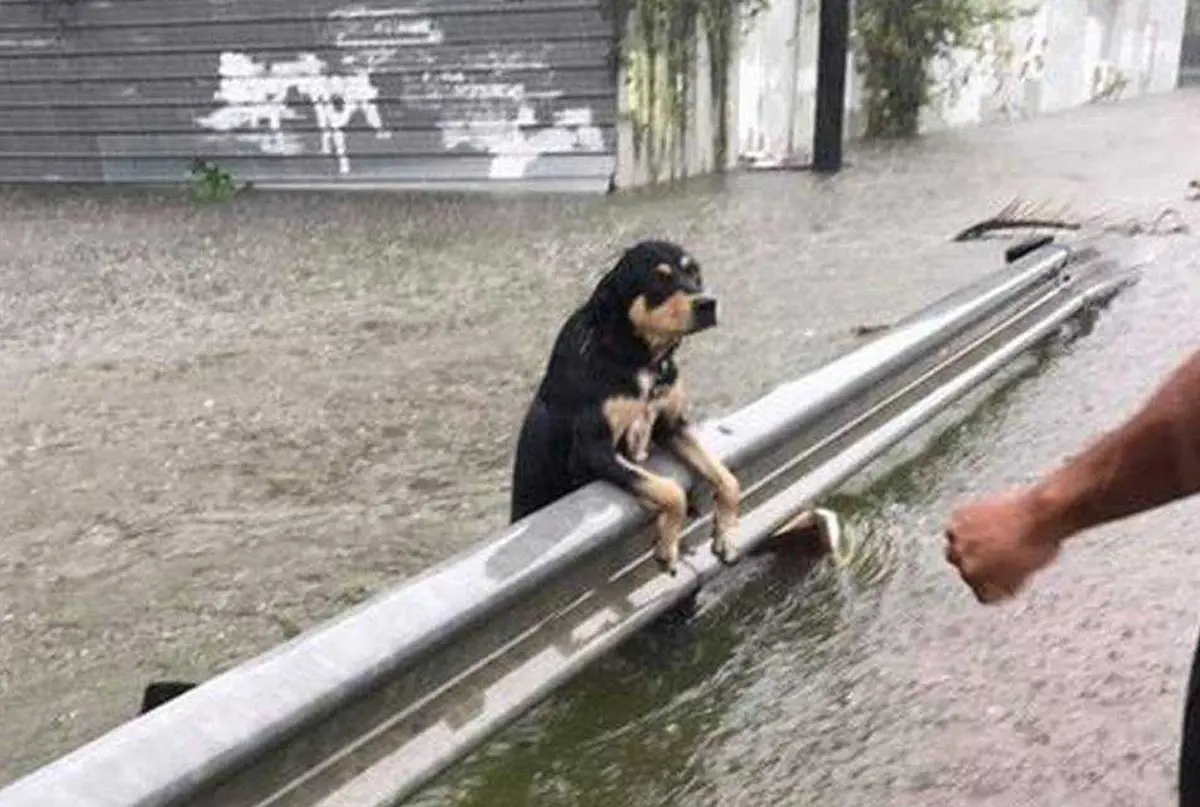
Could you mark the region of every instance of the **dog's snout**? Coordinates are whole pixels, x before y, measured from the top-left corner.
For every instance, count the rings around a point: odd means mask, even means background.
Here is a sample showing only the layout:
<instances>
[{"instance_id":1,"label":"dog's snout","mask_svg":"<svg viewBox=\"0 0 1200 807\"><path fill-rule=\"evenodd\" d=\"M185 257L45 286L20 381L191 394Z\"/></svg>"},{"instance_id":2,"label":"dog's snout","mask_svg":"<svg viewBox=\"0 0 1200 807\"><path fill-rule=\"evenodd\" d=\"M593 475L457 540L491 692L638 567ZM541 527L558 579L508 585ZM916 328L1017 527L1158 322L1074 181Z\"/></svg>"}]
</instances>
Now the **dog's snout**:
<instances>
[{"instance_id":1,"label":"dog's snout","mask_svg":"<svg viewBox=\"0 0 1200 807\"><path fill-rule=\"evenodd\" d=\"M717 326L717 298L707 294L701 294L693 298L692 307L693 330L698 331Z\"/></svg>"}]
</instances>

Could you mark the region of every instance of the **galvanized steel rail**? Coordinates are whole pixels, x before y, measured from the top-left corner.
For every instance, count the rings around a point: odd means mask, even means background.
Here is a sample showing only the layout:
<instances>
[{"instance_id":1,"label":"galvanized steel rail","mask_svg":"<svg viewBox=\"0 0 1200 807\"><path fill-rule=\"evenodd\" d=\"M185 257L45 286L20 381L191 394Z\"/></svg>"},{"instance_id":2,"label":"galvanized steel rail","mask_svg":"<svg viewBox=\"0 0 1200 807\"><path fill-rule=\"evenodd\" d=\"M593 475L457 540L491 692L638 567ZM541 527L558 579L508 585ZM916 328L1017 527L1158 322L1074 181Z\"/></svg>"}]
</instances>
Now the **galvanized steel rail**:
<instances>
[{"instance_id":1,"label":"galvanized steel rail","mask_svg":"<svg viewBox=\"0 0 1200 807\"><path fill-rule=\"evenodd\" d=\"M396 804L618 643L688 598L723 568L707 548L711 496L700 491L701 514L689 525L678 576L663 575L649 555L648 515L616 488L598 483L585 488L415 578L135 719L0 791L0 807L158 807L162 805L371 807ZM743 541L746 552L1019 356L1130 283L1148 256L1129 251L1129 242L1112 240L1044 246L894 326L889 332L738 411L703 426L702 438L743 482ZM651 464L691 486L694 480L672 460L656 455Z\"/></svg>"}]
</instances>

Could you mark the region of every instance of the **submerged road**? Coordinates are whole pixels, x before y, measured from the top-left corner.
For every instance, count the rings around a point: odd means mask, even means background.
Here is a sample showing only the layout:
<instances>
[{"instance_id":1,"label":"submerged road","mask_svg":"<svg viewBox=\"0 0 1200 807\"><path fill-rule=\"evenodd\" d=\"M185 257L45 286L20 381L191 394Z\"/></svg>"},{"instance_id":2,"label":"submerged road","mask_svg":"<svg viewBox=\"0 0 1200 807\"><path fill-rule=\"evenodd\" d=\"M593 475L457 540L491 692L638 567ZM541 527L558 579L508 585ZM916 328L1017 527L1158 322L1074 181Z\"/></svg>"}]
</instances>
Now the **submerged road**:
<instances>
[{"instance_id":1,"label":"submerged road","mask_svg":"<svg viewBox=\"0 0 1200 807\"><path fill-rule=\"evenodd\" d=\"M951 508L966 498L1029 480L1131 411L1174 364L1200 344L1200 238L1159 239L1160 256L1141 284L1117 299L1091 334L1011 383L935 442L931 452L839 502L860 552L847 569L758 561L730 590L710 594L707 613L687 627L663 628L631 641L411 802L422 807L666 805L820 807L879 805L895 807L1055 805L1059 807L1173 806L1180 717L1188 663L1200 621L1200 501L1183 503L1097 531L1069 547L1058 566L1038 578L1029 592L1006 608L980 608L942 559L941 529ZM1120 171L1125 149L1115 149L1103 163ZM1197 156L1179 147L1180 164L1196 170ZM1190 132L1196 136L1200 107L1192 96ZM1111 130L1098 137L1115 143L1123 135ZM1091 142L1077 131L1081 150Z\"/></svg>"},{"instance_id":2,"label":"submerged road","mask_svg":"<svg viewBox=\"0 0 1200 807\"><path fill-rule=\"evenodd\" d=\"M0 783L19 775L128 718L148 677L209 677L502 526L513 435L558 324L627 241L655 234L690 244L722 298L723 326L689 346L683 361L703 414L729 410L856 344L851 328L901 317L995 266L1000 244L949 245L948 236L1017 196L1149 219L1166 203L1199 220L1183 198L1188 179L1199 176L1200 94L1184 93L1012 125L935 136L914 146L853 153L854 168L828 181L801 174L744 175L608 200L500 201L394 196L255 195L206 211L161 194L101 191L7 191L0 195L0 500ZM425 804L1088 804L1168 803L1184 664L1198 617L1191 586L1199 572L1187 504L1110 530L1080 545L1022 601L1004 611L978 609L940 563L937 530L956 498L1034 473L1122 414L1200 335L1194 238L1159 238L1165 254L1140 286L1120 298L1090 337L997 400L934 456L851 503L863 561L844 572L764 569L681 633L645 637L593 670L421 797Z\"/></svg>"},{"instance_id":3,"label":"submerged road","mask_svg":"<svg viewBox=\"0 0 1200 807\"><path fill-rule=\"evenodd\" d=\"M1200 502L1185 503L1096 532L1070 546L1057 567L1039 577L1030 591L1008 607L981 609L942 560L939 532L951 508L964 498L1027 480L1136 406L1156 379L1200 341L1200 239L1176 240L1143 283L1117 300L1092 334L1012 383L936 443L932 452L840 503L860 552L846 570L824 562L806 577L791 562L757 563L735 592L717 593L706 614L693 624L640 637L592 669L412 803L428 807L447 805L632 805L783 805L787 807L1002 805L1172 805L1180 715L1188 661L1200 620Z\"/></svg>"}]
</instances>

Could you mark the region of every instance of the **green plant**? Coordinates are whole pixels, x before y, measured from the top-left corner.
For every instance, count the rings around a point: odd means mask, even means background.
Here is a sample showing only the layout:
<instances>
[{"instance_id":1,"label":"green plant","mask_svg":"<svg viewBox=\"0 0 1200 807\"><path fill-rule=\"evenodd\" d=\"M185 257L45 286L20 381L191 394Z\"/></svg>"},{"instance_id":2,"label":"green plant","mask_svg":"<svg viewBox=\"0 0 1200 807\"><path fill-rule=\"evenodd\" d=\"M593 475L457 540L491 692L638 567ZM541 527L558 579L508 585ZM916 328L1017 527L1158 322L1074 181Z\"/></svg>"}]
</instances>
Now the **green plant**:
<instances>
[{"instance_id":1,"label":"green plant","mask_svg":"<svg viewBox=\"0 0 1200 807\"><path fill-rule=\"evenodd\" d=\"M1015 0L857 0L854 24L856 66L863 77L867 121L865 136L869 138L908 138L918 134L921 110L933 99L935 90L931 67L936 60L949 57L956 49L968 49L981 53L987 37L998 27L1034 13L1033 9L1017 7Z\"/></svg>"},{"instance_id":2,"label":"green plant","mask_svg":"<svg viewBox=\"0 0 1200 807\"><path fill-rule=\"evenodd\" d=\"M1106 70L1098 66L1093 71L1089 104L1118 99L1130 83L1130 78L1121 70Z\"/></svg>"},{"instance_id":3,"label":"green plant","mask_svg":"<svg viewBox=\"0 0 1200 807\"><path fill-rule=\"evenodd\" d=\"M190 195L193 201L203 204L225 201L235 195L246 186L239 188L231 172L214 162L200 158L192 160L190 171Z\"/></svg>"},{"instance_id":4,"label":"green plant","mask_svg":"<svg viewBox=\"0 0 1200 807\"><path fill-rule=\"evenodd\" d=\"M708 82L714 113L713 152L717 170L723 167L728 146L727 110L729 102L728 79L734 56L739 19L745 21L766 9L770 0L613 0L612 6L619 38L617 45L626 71L626 82L629 95L627 118L631 126L634 148L657 175L663 161L670 165L673 174L676 166L686 166L686 152L689 136L689 117L694 101L694 81L699 38L703 36L709 56Z\"/></svg>"}]
</instances>

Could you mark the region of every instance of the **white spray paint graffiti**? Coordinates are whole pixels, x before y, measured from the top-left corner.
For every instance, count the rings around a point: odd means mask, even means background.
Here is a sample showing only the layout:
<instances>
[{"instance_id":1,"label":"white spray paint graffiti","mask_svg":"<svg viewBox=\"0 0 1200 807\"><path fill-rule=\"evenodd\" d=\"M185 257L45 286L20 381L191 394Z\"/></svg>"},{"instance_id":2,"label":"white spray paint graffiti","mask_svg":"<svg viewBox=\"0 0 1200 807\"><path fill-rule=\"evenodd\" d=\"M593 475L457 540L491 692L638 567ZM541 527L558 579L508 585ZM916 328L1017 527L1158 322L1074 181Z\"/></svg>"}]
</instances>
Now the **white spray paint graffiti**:
<instances>
[{"instance_id":1,"label":"white spray paint graffiti","mask_svg":"<svg viewBox=\"0 0 1200 807\"><path fill-rule=\"evenodd\" d=\"M334 37L336 46L340 48L373 48L392 49L409 46L439 44L443 42L443 32L433 19L421 15L411 9L397 8L372 9L362 6L355 6L335 10L329 14L329 19L339 24Z\"/></svg>"},{"instance_id":2,"label":"white spray paint graffiti","mask_svg":"<svg viewBox=\"0 0 1200 807\"><path fill-rule=\"evenodd\" d=\"M339 173L349 174L351 165L345 130L358 114L381 140L389 137L376 102L380 92L372 80L372 69L394 58L398 48L440 44L443 35L433 20L406 9L371 9L356 5L331 12L330 20L337 24L333 43L346 51L341 58L341 70L332 71L323 59L312 53L300 53L295 59L261 63L246 53L224 51L219 58L219 84L213 99L223 106L196 120L201 126L255 145L264 153L295 155L305 151L301 135L284 131L284 122L304 120L306 116L289 102L293 93L311 108L311 116L319 131L322 153L336 157Z\"/></svg>"},{"instance_id":3,"label":"white spray paint graffiti","mask_svg":"<svg viewBox=\"0 0 1200 807\"><path fill-rule=\"evenodd\" d=\"M489 175L490 179L518 179L526 175L531 164L545 154L575 152L601 152L605 149L602 131L593 125L591 109L585 108L570 108L555 112L553 125L529 134L525 128L538 125L533 107L523 102L512 119L500 119L456 122L443 125L443 143L449 150L463 144L492 154Z\"/></svg>"},{"instance_id":4,"label":"white spray paint graffiti","mask_svg":"<svg viewBox=\"0 0 1200 807\"><path fill-rule=\"evenodd\" d=\"M358 113L383 138L391 134L384 128L375 100L379 94L366 71L342 75L330 74L323 60L312 54L303 54L295 60L260 63L243 53L223 52L220 58L220 82L214 98L225 105L197 120L204 127L219 132L231 133L240 140L254 144L265 153L295 155L303 152L303 143L298 135L284 131L283 122L302 119L303 115L289 104L289 96L294 92L308 103L321 136L322 153L336 155L340 172L346 174L351 170L344 129Z\"/></svg>"},{"instance_id":5,"label":"white spray paint graffiti","mask_svg":"<svg viewBox=\"0 0 1200 807\"><path fill-rule=\"evenodd\" d=\"M562 109L554 112L549 127L539 122L535 104L555 101L563 96L561 91L530 92L523 82L503 81L504 73L517 62L494 53L490 67L491 81L472 81L461 71L444 71L423 76L425 84L434 90L437 97L467 103L467 112L463 119L440 123L443 146L449 150L463 146L490 154L489 178L496 180L524 178L533 162L546 154L578 152L604 152L605 146L602 131L593 124L592 111L585 107ZM522 59L521 69L543 71L548 67L544 62Z\"/></svg>"},{"instance_id":6,"label":"white spray paint graffiti","mask_svg":"<svg viewBox=\"0 0 1200 807\"><path fill-rule=\"evenodd\" d=\"M328 15L328 30L335 46L341 53L341 64L349 70L370 72L378 68L392 64L400 51L405 48L415 52L420 61L433 61L433 56L428 47L443 44L444 33L436 21L411 9L403 8L390 8L374 9L361 6L353 6L335 10Z\"/></svg>"},{"instance_id":7,"label":"white spray paint graffiti","mask_svg":"<svg viewBox=\"0 0 1200 807\"><path fill-rule=\"evenodd\" d=\"M538 108L562 98L559 90L530 91L523 82L508 79L513 70L531 71L549 83L549 64L525 54L493 51L470 70L483 78L469 78L465 70L438 70L436 48L445 38L436 20L407 8L370 8L358 5L337 9L328 16L330 40L340 53L333 68L314 53L301 53L291 60L261 61L246 53L230 51L220 54L218 87L213 98L221 106L196 121L207 130L251 144L266 154L303 154L306 144L299 133L287 131L287 124L312 118L320 131L322 153L336 157L339 173L350 173L351 163L345 128L359 115L380 139L390 137L377 105L379 94L373 75L394 64L403 49L406 64L428 64L429 69L415 76L393 71L410 108L440 118L446 106L464 110L458 119L438 122L444 149L466 147L491 156L489 175L495 179L521 178L535 161L548 153L605 151L602 131L593 124L591 110L585 107L553 110L548 123L539 120ZM309 114L295 107L308 104Z\"/></svg>"}]
</instances>

